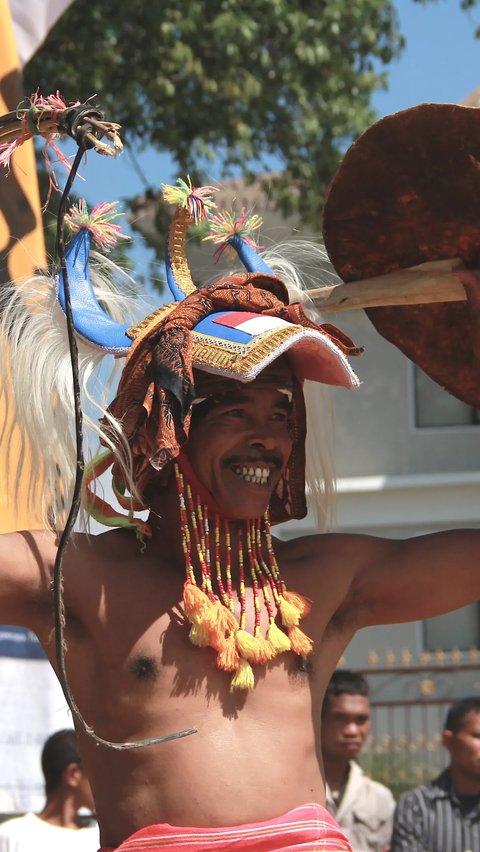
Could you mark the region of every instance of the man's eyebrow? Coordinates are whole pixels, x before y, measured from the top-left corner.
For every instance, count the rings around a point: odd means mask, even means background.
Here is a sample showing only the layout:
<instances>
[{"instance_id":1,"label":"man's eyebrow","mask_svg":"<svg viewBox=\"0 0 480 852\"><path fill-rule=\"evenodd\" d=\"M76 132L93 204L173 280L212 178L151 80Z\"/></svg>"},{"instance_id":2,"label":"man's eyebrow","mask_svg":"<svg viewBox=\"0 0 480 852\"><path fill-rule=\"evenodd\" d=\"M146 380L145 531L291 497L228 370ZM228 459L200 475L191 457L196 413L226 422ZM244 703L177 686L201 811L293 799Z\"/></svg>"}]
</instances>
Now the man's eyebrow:
<instances>
[{"instance_id":1,"label":"man's eyebrow","mask_svg":"<svg viewBox=\"0 0 480 852\"><path fill-rule=\"evenodd\" d=\"M353 712L333 711L332 714L334 718L343 720L346 719L350 720L359 719L364 719L366 720L370 718L370 714L366 712L363 713Z\"/></svg>"},{"instance_id":2,"label":"man's eyebrow","mask_svg":"<svg viewBox=\"0 0 480 852\"><path fill-rule=\"evenodd\" d=\"M247 392L243 393L240 391L232 391L212 399L215 407L220 407L235 404L240 404L252 402L252 396ZM291 402L286 394L279 390L279 398L274 403L274 407L284 408L288 413L292 407Z\"/></svg>"},{"instance_id":3,"label":"man's eyebrow","mask_svg":"<svg viewBox=\"0 0 480 852\"><path fill-rule=\"evenodd\" d=\"M247 402L251 400L251 396L247 395L249 394L235 391L231 391L222 395L218 397L215 401L217 406L228 405L238 403L242 403Z\"/></svg>"},{"instance_id":4,"label":"man's eyebrow","mask_svg":"<svg viewBox=\"0 0 480 852\"><path fill-rule=\"evenodd\" d=\"M277 403L278 406L283 408L288 412L290 412L292 408L292 404L291 400L287 394L286 394L281 391L278 392L281 394L281 399L278 400Z\"/></svg>"}]
</instances>

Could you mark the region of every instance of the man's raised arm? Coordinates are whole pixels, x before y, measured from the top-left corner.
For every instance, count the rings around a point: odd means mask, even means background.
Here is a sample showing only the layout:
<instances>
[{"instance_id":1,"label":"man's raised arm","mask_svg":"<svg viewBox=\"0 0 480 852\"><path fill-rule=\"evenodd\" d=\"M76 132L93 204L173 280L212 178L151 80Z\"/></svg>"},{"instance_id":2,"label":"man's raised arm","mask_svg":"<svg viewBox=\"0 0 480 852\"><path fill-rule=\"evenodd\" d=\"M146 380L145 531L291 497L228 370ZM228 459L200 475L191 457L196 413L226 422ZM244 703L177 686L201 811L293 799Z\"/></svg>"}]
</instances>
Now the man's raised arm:
<instances>
[{"instance_id":1,"label":"man's raised arm","mask_svg":"<svg viewBox=\"0 0 480 852\"><path fill-rule=\"evenodd\" d=\"M45 615L51 608L50 584L51 580L51 568L54 562L56 550L56 541L53 533L45 531L22 532L0 534L0 623L21 625L37 631L44 622Z\"/></svg>"},{"instance_id":2,"label":"man's raised arm","mask_svg":"<svg viewBox=\"0 0 480 852\"><path fill-rule=\"evenodd\" d=\"M386 540L354 535L345 547L344 558L350 558L354 565L350 587L342 608L352 608L358 628L378 624L405 622L430 618L461 607L480 598L480 530L467 530L453 530L416 537L404 540Z\"/></svg>"}]
</instances>

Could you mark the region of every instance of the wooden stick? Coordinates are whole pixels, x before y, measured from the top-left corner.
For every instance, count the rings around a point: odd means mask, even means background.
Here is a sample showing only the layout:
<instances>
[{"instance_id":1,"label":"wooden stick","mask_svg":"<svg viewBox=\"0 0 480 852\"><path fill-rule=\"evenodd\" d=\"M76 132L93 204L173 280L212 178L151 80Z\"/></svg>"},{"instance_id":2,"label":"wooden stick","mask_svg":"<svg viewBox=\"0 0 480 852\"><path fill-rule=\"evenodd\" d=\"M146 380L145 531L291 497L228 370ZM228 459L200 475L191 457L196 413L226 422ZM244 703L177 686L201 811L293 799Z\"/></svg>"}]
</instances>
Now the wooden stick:
<instances>
[{"instance_id":1,"label":"wooden stick","mask_svg":"<svg viewBox=\"0 0 480 852\"><path fill-rule=\"evenodd\" d=\"M344 284L330 285L308 291L310 297L321 312L339 311L373 307L420 304L466 300L464 287L452 274L454 270L465 268L462 260L455 258L446 260L427 262L417 266L400 270L377 277Z\"/></svg>"}]
</instances>

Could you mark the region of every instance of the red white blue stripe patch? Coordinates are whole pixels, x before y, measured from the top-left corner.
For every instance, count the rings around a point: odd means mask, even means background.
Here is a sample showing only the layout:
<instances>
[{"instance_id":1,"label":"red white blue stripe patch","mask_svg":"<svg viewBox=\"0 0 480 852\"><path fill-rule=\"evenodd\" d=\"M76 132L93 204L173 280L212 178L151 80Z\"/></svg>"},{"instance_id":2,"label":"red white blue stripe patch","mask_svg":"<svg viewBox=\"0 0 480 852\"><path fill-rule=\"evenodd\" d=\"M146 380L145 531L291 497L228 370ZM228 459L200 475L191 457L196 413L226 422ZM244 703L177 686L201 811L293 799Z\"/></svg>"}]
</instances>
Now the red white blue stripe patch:
<instances>
[{"instance_id":1,"label":"red white blue stripe patch","mask_svg":"<svg viewBox=\"0 0 480 852\"><path fill-rule=\"evenodd\" d=\"M266 315L246 312L229 312L222 315L212 318L213 322L224 327L234 328L239 331L249 334L253 337L266 332L287 326L292 326L292 324L280 318Z\"/></svg>"}]
</instances>

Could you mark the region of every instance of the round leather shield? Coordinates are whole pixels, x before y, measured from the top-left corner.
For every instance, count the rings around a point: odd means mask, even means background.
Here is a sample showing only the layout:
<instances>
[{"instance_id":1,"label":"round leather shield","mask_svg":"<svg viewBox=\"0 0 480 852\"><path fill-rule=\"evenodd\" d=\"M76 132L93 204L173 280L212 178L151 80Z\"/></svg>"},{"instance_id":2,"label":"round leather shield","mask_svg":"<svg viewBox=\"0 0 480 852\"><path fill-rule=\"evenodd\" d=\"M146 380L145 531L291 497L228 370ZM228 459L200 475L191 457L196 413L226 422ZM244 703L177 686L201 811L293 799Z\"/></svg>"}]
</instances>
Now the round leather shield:
<instances>
[{"instance_id":1,"label":"round leather shield","mask_svg":"<svg viewBox=\"0 0 480 852\"><path fill-rule=\"evenodd\" d=\"M470 268L480 268L480 109L448 104L424 104L382 119L365 132L348 151L327 192L323 217L323 232L326 249L338 274L346 282L379 275L428 261L459 257ZM395 345L445 389L473 407L480 408L480 368L472 347L473 324L465 301L423 305L371 308L366 311L379 333Z\"/></svg>"}]
</instances>

